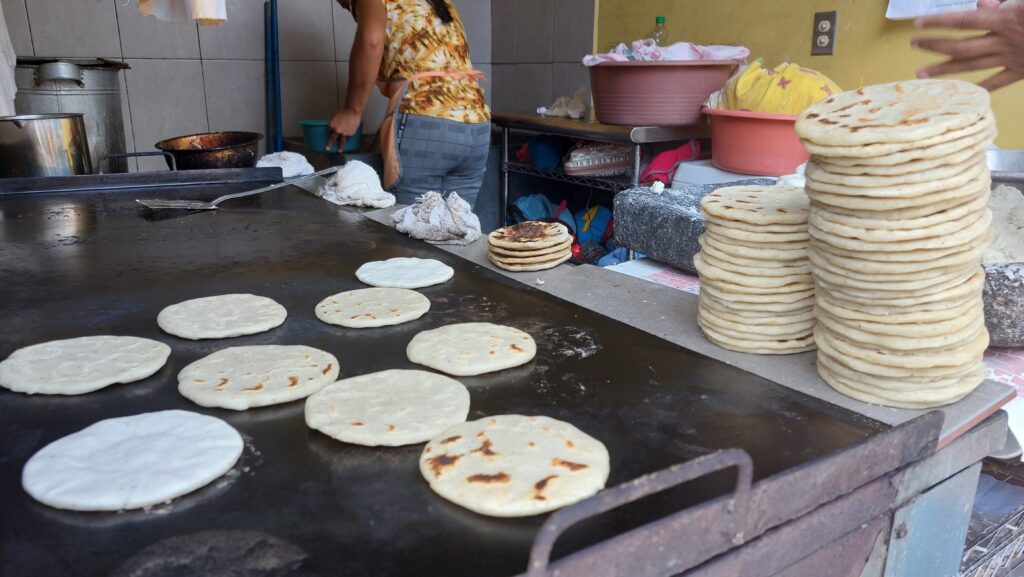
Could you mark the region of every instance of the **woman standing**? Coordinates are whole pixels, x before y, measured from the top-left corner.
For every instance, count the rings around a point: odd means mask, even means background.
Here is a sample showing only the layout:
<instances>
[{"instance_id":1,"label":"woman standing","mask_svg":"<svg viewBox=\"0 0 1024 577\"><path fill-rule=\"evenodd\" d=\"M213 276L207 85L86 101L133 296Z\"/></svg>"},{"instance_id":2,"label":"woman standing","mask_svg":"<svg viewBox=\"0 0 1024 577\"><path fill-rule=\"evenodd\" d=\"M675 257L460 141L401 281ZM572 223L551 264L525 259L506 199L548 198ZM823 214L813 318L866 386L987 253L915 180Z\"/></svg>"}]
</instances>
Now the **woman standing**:
<instances>
[{"instance_id":1,"label":"woman standing","mask_svg":"<svg viewBox=\"0 0 1024 577\"><path fill-rule=\"evenodd\" d=\"M338 0L355 18L357 26L350 59L349 82L343 107L335 114L330 123L332 134L328 147L338 138L345 139L356 132L374 83L390 100L388 114L379 132L384 160L384 186L394 192L399 203L411 204L417 196L431 190L440 192L455 191L473 205L483 180L490 141L490 113L478 81L483 75L472 68L465 32L457 12L446 0Z\"/></svg>"}]
</instances>

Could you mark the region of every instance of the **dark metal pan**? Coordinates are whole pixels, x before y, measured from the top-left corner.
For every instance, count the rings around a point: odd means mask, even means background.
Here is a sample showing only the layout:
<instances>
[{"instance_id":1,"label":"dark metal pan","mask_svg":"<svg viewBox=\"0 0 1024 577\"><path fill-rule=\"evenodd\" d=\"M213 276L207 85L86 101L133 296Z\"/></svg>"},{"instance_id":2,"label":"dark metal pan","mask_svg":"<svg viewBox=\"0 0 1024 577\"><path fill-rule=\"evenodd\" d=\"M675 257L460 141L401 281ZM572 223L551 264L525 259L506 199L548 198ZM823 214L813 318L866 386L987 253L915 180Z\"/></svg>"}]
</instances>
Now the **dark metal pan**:
<instances>
[{"instance_id":1,"label":"dark metal pan","mask_svg":"<svg viewBox=\"0 0 1024 577\"><path fill-rule=\"evenodd\" d=\"M215 132L187 135L164 140L155 144L155 148L173 155L179 170L235 168L249 168L255 166L258 156L258 143L263 138L262 134L249 132ZM169 161L168 166L174 169Z\"/></svg>"}]
</instances>

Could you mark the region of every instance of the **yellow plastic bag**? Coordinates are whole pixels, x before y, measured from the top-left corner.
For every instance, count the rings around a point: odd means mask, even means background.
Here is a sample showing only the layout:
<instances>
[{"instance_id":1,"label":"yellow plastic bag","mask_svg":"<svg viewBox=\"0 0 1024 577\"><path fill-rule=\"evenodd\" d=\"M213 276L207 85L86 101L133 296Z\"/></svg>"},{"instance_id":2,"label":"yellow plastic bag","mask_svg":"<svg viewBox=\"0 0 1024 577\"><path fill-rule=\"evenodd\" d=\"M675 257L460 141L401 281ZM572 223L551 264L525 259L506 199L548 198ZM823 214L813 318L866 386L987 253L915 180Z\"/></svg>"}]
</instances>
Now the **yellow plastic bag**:
<instances>
[{"instance_id":1,"label":"yellow plastic bag","mask_svg":"<svg viewBox=\"0 0 1024 577\"><path fill-rule=\"evenodd\" d=\"M841 90L837 84L821 73L795 64L784 63L772 69L763 68L762 59L752 63L741 73L728 80L715 107L724 109L777 114L799 114L804 108Z\"/></svg>"}]
</instances>

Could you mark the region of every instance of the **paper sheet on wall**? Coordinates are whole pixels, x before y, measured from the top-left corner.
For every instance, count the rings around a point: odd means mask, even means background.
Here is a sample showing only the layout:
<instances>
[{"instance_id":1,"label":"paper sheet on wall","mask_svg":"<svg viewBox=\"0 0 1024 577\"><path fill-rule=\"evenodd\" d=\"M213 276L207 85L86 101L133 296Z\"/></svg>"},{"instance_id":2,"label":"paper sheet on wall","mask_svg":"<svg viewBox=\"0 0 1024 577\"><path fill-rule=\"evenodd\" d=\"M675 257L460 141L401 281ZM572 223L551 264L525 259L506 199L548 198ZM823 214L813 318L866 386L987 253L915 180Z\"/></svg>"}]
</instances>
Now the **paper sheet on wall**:
<instances>
[{"instance_id":1,"label":"paper sheet on wall","mask_svg":"<svg viewBox=\"0 0 1024 577\"><path fill-rule=\"evenodd\" d=\"M889 0L886 18L893 20L908 19L934 14L975 9L977 5L977 0Z\"/></svg>"}]
</instances>

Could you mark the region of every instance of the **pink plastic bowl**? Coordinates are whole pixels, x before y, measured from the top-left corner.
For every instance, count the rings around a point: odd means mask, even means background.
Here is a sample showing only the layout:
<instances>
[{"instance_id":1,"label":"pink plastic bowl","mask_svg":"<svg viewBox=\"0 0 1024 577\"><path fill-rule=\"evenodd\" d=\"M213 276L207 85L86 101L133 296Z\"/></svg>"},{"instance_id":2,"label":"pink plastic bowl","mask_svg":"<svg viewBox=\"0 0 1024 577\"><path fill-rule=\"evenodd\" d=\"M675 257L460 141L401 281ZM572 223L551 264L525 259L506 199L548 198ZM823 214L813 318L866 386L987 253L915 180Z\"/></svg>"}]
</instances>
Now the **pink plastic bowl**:
<instances>
[{"instance_id":1,"label":"pink plastic bowl","mask_svg":"<svg viewBox=\"0 0 1024 577\"><path fill-rule=\"evenodd\" d=\"M625 61L621 62L605 62L589 68L595 115L598 121L605 124L633 126L659 126L690 125L699 123L701 107L711 93L721 88L737 65L734 61Z\"/></svg>"},{"instance_id":2,"label":"pink plastic bowl","mask_svg":"<svg viewBox=\"0 0 1024 577\"><path fill-rule=\"evenodd\" d=\"M705 108L703 112L709 116L711 127L712 151L712 164L718 168L728 171L752 175L777 176L793 173L797 166L807 161L810 155L800 141L794 129L797 115L758 113Z\"/></svg>"}]
</instances>

